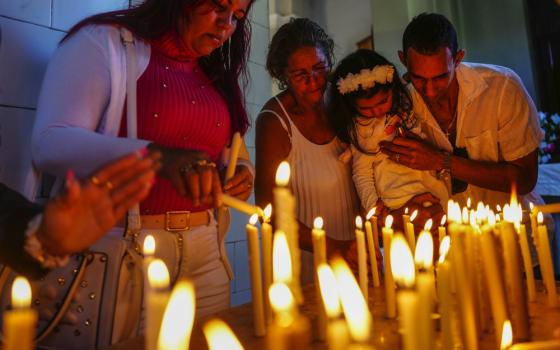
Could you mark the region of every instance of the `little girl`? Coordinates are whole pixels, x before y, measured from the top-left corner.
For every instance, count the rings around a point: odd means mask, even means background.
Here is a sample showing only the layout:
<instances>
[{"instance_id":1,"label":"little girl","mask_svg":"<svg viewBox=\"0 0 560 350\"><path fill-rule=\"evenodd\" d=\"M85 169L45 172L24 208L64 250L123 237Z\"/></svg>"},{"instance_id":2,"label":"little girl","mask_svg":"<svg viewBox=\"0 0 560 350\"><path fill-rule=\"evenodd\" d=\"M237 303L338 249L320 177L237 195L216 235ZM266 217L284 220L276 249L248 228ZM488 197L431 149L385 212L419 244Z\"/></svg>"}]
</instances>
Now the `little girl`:
<instances>
[{"instance_id":1,"label":"little girl","mask_svg":"<svg viewBox=\"0 0 560 350\"><path fill-rule=\"evenodd\" d=\"M414 170L398 163L398 159L392 160L385 154L380 152L379 143L386 140L390 141L397 136L425 138L421 130L421 121L416 118L412 111L412 102L407 90L401 82L394 66L383 57L374 51L361 49L343 59L339 64L332 77L328 104L329 118L340 139L352 145L343 157L349 159L351 153L353 168L353 180L363 207L367 211L376 206L378 211L384 207L390 210L400 209L412 198L425 193L430 193L439 199L439 203L435 201L426 201L420 204L426 207L434 205L446 205L448 194L445 182L437 178L434 172ZM434 211L443 214L443 209Z\"/></svg>"}]
</instances>

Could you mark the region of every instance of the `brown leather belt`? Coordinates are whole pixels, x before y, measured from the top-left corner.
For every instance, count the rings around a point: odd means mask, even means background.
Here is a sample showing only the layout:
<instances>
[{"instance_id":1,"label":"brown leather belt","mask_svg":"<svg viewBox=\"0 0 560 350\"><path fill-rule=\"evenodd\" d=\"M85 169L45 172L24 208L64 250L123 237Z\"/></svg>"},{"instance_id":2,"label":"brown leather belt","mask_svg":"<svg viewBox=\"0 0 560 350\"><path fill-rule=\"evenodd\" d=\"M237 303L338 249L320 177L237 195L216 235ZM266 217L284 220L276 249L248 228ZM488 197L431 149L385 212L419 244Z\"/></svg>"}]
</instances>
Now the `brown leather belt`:
<instances>
[{"instance_id":1,"label":"brown leather belt","mask_svg":"<svg viewBox=\"0 0 560 350\"><path fill-rule=\"evenodd\" d=\"M172 211L157 215L141 215L142 228L153 229L164 229L171 232L187 230L195 226L208 225L210 222L210 216L208 211L191 212L187 211Z\"/></svg>"}]
</instances>

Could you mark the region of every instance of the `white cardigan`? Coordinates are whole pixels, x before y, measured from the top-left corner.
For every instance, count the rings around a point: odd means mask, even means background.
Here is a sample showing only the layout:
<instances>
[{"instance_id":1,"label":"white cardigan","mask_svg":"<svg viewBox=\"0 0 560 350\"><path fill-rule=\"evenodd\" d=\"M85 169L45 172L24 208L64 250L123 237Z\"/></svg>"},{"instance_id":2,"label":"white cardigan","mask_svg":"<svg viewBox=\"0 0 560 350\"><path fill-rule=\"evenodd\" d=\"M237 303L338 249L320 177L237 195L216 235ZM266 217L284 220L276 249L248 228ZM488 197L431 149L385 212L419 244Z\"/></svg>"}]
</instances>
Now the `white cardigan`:
<instances>
[{"instance_id":1,"label":"white cardigan","mask_svg":"<svg viewBox=\"0 0 560 350\"><path fill-rule=\"evenodd\" d=\"M83 28L61 44L53 56L48 66L39 98L36 120L32 136L32 157L35 165L39 170L55 175L60 179L64 177L68 169L72 169L78 178L84 178L107 162L146 146L152 141L117 137L120 128L126 96L126 51L121 39L120 29L116 26L104 25L91 25ZM150 45L137 38L134 45L136 53L136 80L140 77L147 67L150 57ZM231 276L223 244L229 221L229 217L220 213L219 241L223 259ZM254 169L244 142L239 154L239 163L247 166L254 176ZM229 153L226 148L222 154L222 159L227 159Z\"/></svg>"}]
</instances>

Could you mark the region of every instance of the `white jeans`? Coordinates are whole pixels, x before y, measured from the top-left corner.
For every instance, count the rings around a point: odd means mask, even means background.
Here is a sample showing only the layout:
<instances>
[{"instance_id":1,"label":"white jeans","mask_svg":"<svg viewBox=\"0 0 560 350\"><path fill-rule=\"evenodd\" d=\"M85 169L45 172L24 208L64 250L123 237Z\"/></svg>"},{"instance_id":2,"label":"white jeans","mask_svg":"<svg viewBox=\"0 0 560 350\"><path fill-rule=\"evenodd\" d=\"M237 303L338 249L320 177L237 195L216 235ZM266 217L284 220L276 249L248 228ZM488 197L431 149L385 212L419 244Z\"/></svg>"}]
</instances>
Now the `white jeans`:
<instances>
[{"instance_id":1,"label":"white jeans","mask_svg":"<svg viewBox=\"0 0 560 350\"><path fill-rule=\"evenodd\" d=\"M143 242L145 235L150 234L154 236L156 243L155 257L163 260L167 266L170 274L171 281L174 282L181 278L188 278L195 285L196 301L196 311L195 318L199 318L214 314L230 307L230 282L222 260L220 259L217 226L214 216L211 214L210 224L194 227L188 230L169 232L163 229L143 229L138 242ZM182 237L182 243L179 243L179 237Z\"/></svg>"}]
</instances>

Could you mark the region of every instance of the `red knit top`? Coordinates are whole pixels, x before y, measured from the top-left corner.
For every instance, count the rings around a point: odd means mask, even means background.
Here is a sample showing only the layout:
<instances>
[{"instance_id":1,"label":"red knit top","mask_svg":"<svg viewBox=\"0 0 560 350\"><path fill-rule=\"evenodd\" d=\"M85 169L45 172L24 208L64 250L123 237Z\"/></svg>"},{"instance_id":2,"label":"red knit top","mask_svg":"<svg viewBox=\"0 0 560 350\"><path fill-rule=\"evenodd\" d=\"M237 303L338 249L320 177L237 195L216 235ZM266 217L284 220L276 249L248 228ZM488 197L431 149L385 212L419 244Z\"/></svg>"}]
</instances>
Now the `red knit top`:
<instances>
[{"instance_id":1,"label":"red knit top","mask_svg":"<svg viewBox=\"0 0 560 350\"><path fill-rule=\"evenodd\" d=\"M206 152L212 161L217 162L221 152L229 140L230 130L230 115L225 101L199 66L196 58L190 57L181 49L176 36L170 34L151 43L151 52L149 64L137 83L138 137L168 147L201 151ZM194 207L191 200L178 194L169 180L158 176L149 196L140 204L141 215L163 214L167 211L177 211L181 210L198 211L208 209L208 206ZM124 121L121 125L121 135L126 135L126 126Z\"/></svg>"}]
</instances>

